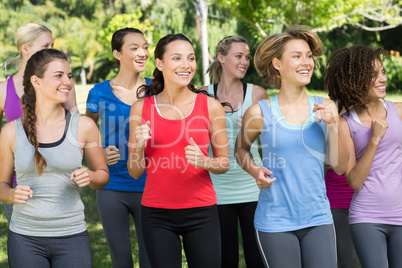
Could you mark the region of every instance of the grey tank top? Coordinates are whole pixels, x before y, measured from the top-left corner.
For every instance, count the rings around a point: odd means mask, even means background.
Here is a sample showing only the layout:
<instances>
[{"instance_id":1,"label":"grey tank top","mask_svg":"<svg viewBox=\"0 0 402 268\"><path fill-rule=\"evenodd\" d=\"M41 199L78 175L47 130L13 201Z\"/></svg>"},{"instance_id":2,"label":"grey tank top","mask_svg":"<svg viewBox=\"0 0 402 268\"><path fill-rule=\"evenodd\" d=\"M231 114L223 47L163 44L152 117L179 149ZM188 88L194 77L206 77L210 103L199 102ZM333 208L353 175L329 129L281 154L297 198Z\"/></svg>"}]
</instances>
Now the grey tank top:
<instances>
[{"instance_id":1,"label":"grey tank top","mask_svg":"<svg viewBox=\"0 0 402 268\"><path fill-rule=\"evenodd\" d=\"M86 226L84 212L84 206L80 197L80 189L75 182L70 180L70 174L76 169L81 168L83 153L77 138L79 115L75 113L71 114L66 111L66 127L63 137L58 141L53 143L39 144L39 151L45 158L47 162L47 167L39 178L34 165L34 147L29 143L20 118L15 121L16 131L16 141L14 155L15 170L17 175L17 184L29 186L33 192L33 197L28 199L25 204L14 204L12 216L10 224L10 230L16 233L23 235L46 237L58 237L80 233L86 230Z\"/></svg>"}]
</instances>

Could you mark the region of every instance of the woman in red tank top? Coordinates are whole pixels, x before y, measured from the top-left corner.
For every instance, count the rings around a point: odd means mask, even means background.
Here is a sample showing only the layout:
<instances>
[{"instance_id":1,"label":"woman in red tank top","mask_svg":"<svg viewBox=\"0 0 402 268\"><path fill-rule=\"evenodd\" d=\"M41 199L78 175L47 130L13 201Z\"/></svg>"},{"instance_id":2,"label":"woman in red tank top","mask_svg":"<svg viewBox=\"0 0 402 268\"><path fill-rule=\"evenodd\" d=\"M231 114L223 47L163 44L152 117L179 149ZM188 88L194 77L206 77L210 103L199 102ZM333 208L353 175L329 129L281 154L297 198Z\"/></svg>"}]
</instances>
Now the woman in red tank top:
<instances>
[{"instance_id":1,"label":"woman in red tank top","mask_svg":"<svg viewBox=\"0 0 402 268\"><path fill-rule=\"evenodd\" d=\"M145 244L152 267L181 267L182 263L180 236L181 238L189 267L220 267L220 230L216 204L216 195L208 172L219 174L224 173L229 169L228 150L228 143L225 125L225 115L221 104L216 100L207 96L207 92L197 90L190 83L196 71L196 62L194 50L190 41L181 33L164 36L158 43L155 50L156 65L153 82L149 86L143 85L137 94L144 94L145 98L136 102L131 108L128 169L131 176L137 178L147 169L147 178L142 201L142 222ZM207 151L210 142L215 156L210 158Z\"/></svg>"}]
</instances>

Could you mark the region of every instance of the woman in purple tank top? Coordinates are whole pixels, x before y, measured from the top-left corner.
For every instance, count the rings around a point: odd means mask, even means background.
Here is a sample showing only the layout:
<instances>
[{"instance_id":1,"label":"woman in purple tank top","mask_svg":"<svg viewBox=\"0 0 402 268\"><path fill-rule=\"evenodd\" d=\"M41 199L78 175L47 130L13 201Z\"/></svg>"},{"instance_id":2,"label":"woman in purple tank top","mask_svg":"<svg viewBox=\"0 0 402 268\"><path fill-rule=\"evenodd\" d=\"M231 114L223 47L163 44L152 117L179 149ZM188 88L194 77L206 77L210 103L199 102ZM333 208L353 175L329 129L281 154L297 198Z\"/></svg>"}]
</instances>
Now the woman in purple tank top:
<instances>
[{"instance_id":1,"label":"woman in purple tank top","mask_svg":"<svg viewBox=\"0 0 402 268\"><path fill-rule=\"evenodd\" d=\"M10 76L7 81L0 83L0 120L2 121L4 113L7 122L10 122L21 117L23 112L22 111L20 99L23 95L24 89L22 82L25 69L28 59L36 52L43 49L48 49L53 47L53 40L52 33L49 29L42 25L34 23L29 23L20 27L17 31L15 37L15 43L19 53L19 56L8 61L8 65L16 60L19 71L15 74ZM69 101L64 104L63 106L71 111L78 111L77 109L75 93L74 87L70 95ZM12 209L12 205L3 204L6 216L9 221L11 217ZM14 184L16 184L15 177L14 178Z\"/></svg>"},{"instance_id":2,"label":"woman in purple tank top","mask_svg":"<svg viewBox=\"0 0 402 268\"><path fill-rule=\"evenodd\" d=\"M373 49L360 46L354 46L336 51L330 58L325 79L325 86L329 91L330 98L338 102L340 112L344 108L346 112L340 122L342 135L349 150L350 156L345 176L351 188L355 190L350 208L349 220L352 236L362 267L402 267L402 256L400 252L402 245L402 120L402 103L394 103L390 101L385 101L387 78L381 61L388 53L381 49Z\"/></svg>"}]
</instances>

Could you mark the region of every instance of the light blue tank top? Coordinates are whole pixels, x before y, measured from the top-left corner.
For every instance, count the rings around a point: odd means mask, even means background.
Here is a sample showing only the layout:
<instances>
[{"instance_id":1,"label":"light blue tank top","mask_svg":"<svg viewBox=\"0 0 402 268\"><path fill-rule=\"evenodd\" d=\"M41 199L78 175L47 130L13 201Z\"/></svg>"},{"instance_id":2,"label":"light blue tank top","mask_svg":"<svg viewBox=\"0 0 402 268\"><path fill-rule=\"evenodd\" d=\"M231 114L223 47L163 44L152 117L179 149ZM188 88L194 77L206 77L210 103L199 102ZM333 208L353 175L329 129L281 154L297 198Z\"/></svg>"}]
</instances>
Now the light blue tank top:
<instances>
[{"instance_id":1,"label":"light blue tank top","mask_svg":"<svg viewBox=\"0 0 402 268\"><path fill-rule=\"evenodd\" d=\"M324 122L319 123L313 117L312 110L315 102L322 103L322 97L309 97L310 115L303 126L291 126L284 121L278 106L277 95L271 98L271 111L265 99L259 102L264 118L264 125L260 138L262 149L263 165L274 173L270 176L278 178L270 187L261 190L255 215L255 229L264 232L281 232L292 231L314 226L329 224L333 223L329 202L327 198L323 171L325 155L327 132Z\"/></svg>"},{"instance_id":2,"label":"light blue tank top","mask_svg":"<svg viewBox=\"0 0 402 268\"><path fill-rule=\"evenodd\" d=\"M237 119L244 114L247 109L252 105L252 94L253 84L247 84L245 97L242 105L239 110L233 112L226 112L226 126L229 143L229 155L230 167L229 171L224 174L219 174L219 175L210 173L211 178L216 192L218 205L241 203L250 202L254 202L258 200L259 189L254 178L241 168L235 159L234 154L234 147L237 136L240 129L237 124ZM251 152L257 165L262 166L262 162L258 150L258 143L256 140L251 147ZM208 85L208 93L214 96L214 92L213 85ZM210 157L213 157L211 146L209 148L209 153Z\"/></svg>"}]
</instances>

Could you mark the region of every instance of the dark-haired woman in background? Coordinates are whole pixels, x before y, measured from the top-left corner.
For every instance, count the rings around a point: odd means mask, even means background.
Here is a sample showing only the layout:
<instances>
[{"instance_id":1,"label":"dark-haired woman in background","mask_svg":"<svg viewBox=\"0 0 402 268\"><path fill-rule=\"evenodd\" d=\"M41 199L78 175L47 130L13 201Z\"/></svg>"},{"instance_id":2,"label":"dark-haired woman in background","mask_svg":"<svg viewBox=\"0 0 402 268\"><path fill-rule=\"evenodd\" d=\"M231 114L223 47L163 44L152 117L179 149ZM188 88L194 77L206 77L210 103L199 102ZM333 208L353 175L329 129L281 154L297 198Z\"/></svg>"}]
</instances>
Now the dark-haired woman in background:
<instances>
[{"instance_id":1,"label":"dark-haired woman in background","mask_svg":"<svg viewBox=\"0 0 402 268\"><path fill-rule=\"evenodd\" d=\"M131 105L137 101L137 90L141 85L150 83L151 79L140 77L149 56L148 44L142 32L134 28L123 28L114 33L111 40L113 54L119 65L119 73L114 78L95 85L88 94L86 115L91 117L96 123L100 117L103 137L104 154L110 171L110 179L107 186L97 191L97 204L110 252L113 267L133 267L133 261L130 241L129 224L130 213L134 219L139 251L139 263L141 268L150 267L143 241L141 222L141 200L144 188L146 176L145 172L138 180L134 180L128 173L127 166L129 127L128 119L130 114Z\"/></svg>"},{"instance_id":2,"label":"dark-haired woman in background","mask_svg":"<svg viewBox=\"0 0 402 268\"><path fill-rule=\"evenodd\" d=\"M138 179L147 168L147 178L142 201L142 222L145 243L152 267L182 267L181 235L183 239L183 245L189 267L216 268L220 267L221 257L219 222L216 204L216 195L208 172L219 174L224 173L229 169L228 152L228 142L225 125L225 115L221 104L216 100L207 96L205 91L198 91L190 83L196 71L196 61L194 49L188 38L181 34L171 34L160 39L155 50L155 64L154 79L150 85L141 87L140 93L148 97L138 101L131 108L128 168L131 176ZM211 141L214 158L208 157L208 145Z\"/></svg>"},{"instance_id":3,"label":"dark-haired woman in background","mask_svg":"<svg viewBox=\"0 0 402 268\"><path fill-rule=\"evenodd\" d=\"M331 99L338 102L338 109L346 111L341 119L341 133L345 140L350 156L345 175L349 184L355 191L350 207L349 218L351 233L360 262L364 268L385 267L396 268L402 267L402 134L402 104L383 100L386 96L386 85L387 79L382 61L388 53L381 49L373 49L360 46L355 46L348 48L344 48L337 51L330 57L325 78L325 88L329 90L329 95Z\"/></svg>"},{"instance_id":4,"label":"dark-haired woman in background","mask_svg":"<svg viewBox=\"0 0 402 268\"><path fill-rule=\"evenodd\" d=\"M60 105L68 100L73 86L67 55L57 50L45 49L36 53L28 60L23 79L24 93L22 97L23 117L5 125L0 136L0 200L7 203L14 203L14 210L12 214L8 236L8 258L10 267L88 267L92 267L92 258L89 240L85 222L84 207L80 197L80 187L89 186L95 190L107 185L109 175L100 144L100 134L92 119L68 111ZM13 190L12 183L15 168L18 186ZM83 154L88 165L89 169L81 167Z\"/></svg>"}]
</instances>

